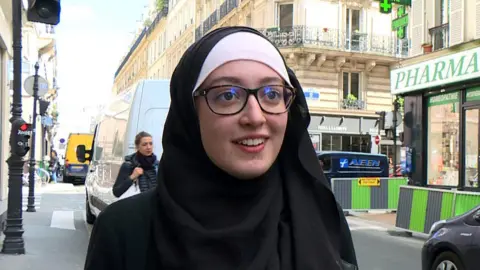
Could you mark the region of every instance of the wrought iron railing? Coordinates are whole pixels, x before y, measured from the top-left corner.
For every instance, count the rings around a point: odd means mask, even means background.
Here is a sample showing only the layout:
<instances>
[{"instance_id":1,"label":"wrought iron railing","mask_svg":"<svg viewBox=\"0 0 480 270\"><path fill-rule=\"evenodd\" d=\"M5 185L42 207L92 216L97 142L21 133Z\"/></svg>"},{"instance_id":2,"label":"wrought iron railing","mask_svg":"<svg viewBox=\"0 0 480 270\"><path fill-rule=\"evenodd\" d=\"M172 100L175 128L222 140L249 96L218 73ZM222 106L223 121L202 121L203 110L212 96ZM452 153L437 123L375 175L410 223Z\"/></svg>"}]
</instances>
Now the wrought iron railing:
<instances>
[{"instance_id":1,"label":"wrought iron railing","mask_svg":"<svg viewBox=\"0 0 480 270\"><path fill-rule=\"evenodd\" d=\"M366 110L365 101L361 100L343 99L341 107L342 109L353 110Z\"/></svg>"},{"instance_id":2,"label":"wrought iron railing","mask_svg":"<svg viewBox=\"0 0 480 270\"><path fill-rule=\"evenodd\" d=\"M399 43L397 39L391 36L370 34L371 33L349 32L337 29L305 26L292 26L294 27L258 29L274 43L278 48L287 47L299 47L303 46L312 47L323 47L328 49L378 54L401 57L408 55L408 42Z\"/></svg>"},{"instance_id":3,"label":"wrought iron railing","mask_svg":"<svg viewBox=\"0 0 480 270\"><path fill-rule=\"evenodd\" d=\"M437 50L443 49L449 47L449 23L434 27L429 29L429 32L431 39L434 51Z\"/></svg>"},{"instance_id":4,"label":"wrought iron railing","mask_svg":"<svg viewBox=\"0 0 480 270\"><path fill-rule=\"evenodd\" d=\"M195 40L199 39L210 30L221 20L226 16L238 6L238 0L225 0L220 6L220 7L213 12L205 19L201 25L196 28L195 33Z\"/></svg>"}]
</instances>

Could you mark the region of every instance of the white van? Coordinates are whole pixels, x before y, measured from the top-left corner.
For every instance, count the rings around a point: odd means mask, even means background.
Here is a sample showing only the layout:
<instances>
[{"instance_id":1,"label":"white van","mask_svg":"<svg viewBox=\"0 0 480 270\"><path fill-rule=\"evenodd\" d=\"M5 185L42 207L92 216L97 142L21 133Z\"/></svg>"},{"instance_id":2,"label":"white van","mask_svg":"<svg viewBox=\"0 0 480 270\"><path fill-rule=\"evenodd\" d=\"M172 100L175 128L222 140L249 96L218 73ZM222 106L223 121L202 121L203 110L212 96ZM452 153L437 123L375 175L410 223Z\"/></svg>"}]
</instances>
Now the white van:
<instances>
[{"instance_id":1,"label":"white van","mask_svg":"<svg viewBox=\"0 0 480 270\"><path fill-rule=\"evenodd\" d=\"M135 152L134 138L140 131L146 131L153 136L154 152L159 160L162 154L162 137L164 125L170 105L170 80L141 80L130 90L122 93L107 105L99 117L94 136L91 152L91 161L85 183L86 191L86 219L89 224L93 224L99 213L108 205L117 200L111 191L125 156Z\"/></svg>"}]
</instances>

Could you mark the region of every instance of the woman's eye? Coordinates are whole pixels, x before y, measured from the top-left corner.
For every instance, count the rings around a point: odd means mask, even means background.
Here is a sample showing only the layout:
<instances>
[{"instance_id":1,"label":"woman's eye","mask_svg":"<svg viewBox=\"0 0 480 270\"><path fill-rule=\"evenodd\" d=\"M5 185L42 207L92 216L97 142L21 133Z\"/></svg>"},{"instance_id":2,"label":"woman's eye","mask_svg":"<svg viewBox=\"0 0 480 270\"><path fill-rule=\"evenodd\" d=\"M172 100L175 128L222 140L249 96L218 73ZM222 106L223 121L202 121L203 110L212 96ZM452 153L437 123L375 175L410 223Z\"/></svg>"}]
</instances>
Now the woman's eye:
<instances>
[{"instance_id":1,"label":"woman's eye","mask_svg":"<svg viewBox=\"0 0 480 270\"><path fill-rule=\"evenodd\" d=\"M234 98L234 93L230 92L225 92L221 94L220 97L226 100L230 100Z\"/></svg>"},{"instance_id":2,"label":"woman's eye","mask_svg":"<svg viewBox=\"0 0 480 270\"><path fill-rule=\"evenodd\" d=\"M281 97L280 91L276 90L278 89L270 88L265 88L263 92L264 92L264 96L268 98L269 99L277 99Z\"/></svg>"},{"instance_id":3,"label":"woman's eye","mask_svg":"<svg viewBox=\"0 0 480 270\"><path fill-rule=\"evenodd\" d=\"M217 95L217 99L228 101L230 101L236 98L239 98L238 91L237 91L233 89L229 90L222 92Z\"/></svg>"}]
</instances>

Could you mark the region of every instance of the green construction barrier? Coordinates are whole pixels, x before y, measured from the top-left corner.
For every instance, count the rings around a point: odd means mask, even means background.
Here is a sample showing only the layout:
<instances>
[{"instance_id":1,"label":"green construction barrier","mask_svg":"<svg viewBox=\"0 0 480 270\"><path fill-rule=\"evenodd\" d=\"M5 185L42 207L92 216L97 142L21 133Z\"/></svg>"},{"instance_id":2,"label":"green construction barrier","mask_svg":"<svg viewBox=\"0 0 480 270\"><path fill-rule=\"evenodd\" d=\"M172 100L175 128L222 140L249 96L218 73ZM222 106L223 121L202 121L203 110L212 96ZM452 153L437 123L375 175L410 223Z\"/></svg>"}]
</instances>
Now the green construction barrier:
<instances>
[{"instance_id":1,"label":"green construction barrier","mask_svg":"<svg viewBox=\"0 0 480 270\"><path fill-rule=\"evenodd\" d=\"M412 186L401 186L400 188L396 219L396 227L408 231L428 234L432 225L437 221L451 218L462 214L471 210L480 204L480 193L438 189Z\"/></svg>"},{"instance_id":2,"label":"green construction barrier","mask_svg":"<svg viewBox=\"0 0 480 270\"><path fill-rule=\"evenodd\" d=\"M352 210L357 211L380 210L395 211L398 204L400 186L408 184L408 179L402 177L400 178L335 178L331 179L332 189L338 202L345 211Z\"/></svg>"}]
</instances>

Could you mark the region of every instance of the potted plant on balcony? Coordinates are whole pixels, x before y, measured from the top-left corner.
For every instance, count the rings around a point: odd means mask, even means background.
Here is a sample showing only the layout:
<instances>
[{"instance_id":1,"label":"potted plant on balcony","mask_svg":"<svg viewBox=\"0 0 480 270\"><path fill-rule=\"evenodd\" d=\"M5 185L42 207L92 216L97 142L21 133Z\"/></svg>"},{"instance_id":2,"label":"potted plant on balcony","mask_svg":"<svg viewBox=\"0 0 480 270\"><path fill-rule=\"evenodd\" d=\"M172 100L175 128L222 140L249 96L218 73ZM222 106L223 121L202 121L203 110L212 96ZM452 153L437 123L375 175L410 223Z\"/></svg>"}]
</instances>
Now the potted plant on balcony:
<instances>
[{"instance_id":1,"label":"potted plant on balcony","mask_svg":"<svg viewBox=\"0 0 480 270\"><path fill-rule=\"evenodd\" d=\"M430 42L427 42L422 44L423 51L424 53L428 53L432 52L433 46Z\"/></svg>"},{"instance_id":2,"label":"potted plant on balcony","mask_svg":"<svg viewBox=\"0 0 480 270\"><path fill-rule=\"evenodd\" d=\"M358 107L357 102L357 97L355 95L351 94L349 94L344 100L343 107L344 109L349 108L354 108Z\"/></svg>"}]
</instances>

